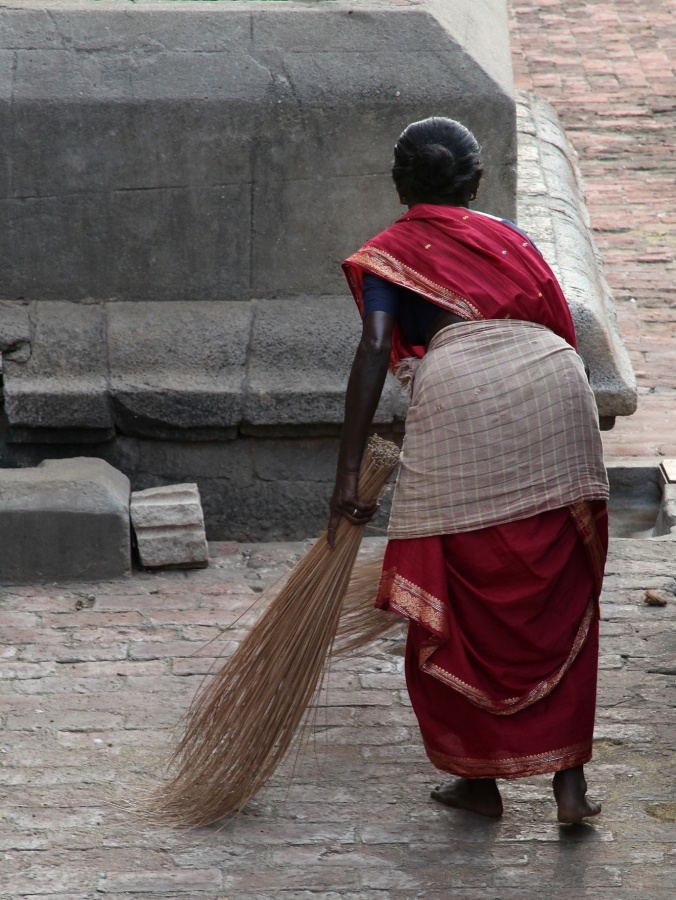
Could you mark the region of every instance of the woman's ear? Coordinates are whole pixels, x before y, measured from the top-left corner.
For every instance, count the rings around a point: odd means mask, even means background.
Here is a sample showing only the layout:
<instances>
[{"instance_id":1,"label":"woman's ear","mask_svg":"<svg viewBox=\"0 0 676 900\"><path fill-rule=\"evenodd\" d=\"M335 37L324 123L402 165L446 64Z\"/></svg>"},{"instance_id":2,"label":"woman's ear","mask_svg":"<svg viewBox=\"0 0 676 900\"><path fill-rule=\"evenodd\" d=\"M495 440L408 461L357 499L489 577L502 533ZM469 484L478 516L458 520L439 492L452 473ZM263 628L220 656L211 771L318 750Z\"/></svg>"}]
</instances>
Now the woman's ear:
<instances>
[{"instance_id":1,"label":"woman's ear","mask_svg":"<svg viewBox=\"0 0 676 900\"><path fill-rule=\"evenodd\" d=\"M472 201L476 199L479 185L483 172L482 168L481 170L477 171L469 184L468 189L468 200Z\"/></svg>"}]
</instances>

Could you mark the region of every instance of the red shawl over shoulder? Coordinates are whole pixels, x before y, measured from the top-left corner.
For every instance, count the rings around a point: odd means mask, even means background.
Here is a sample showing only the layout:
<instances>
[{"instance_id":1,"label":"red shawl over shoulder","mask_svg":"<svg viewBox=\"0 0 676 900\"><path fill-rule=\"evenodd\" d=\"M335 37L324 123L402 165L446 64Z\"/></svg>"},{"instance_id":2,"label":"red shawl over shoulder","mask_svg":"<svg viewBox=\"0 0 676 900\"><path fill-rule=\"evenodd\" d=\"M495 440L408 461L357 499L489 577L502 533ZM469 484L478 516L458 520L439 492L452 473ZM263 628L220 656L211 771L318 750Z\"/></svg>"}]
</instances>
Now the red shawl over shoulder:
<instances>
[{"instance_id":1,"label":"red shawl over shoulder","mask_svg":"<svg viewBox=\"0 0 676 900\"><path fill-rule=\"evenodd\" d=\"M574 325L565 299L554 274L533 244L519 231L501 220L463 208L430 204L417 204L391 226L367 242L342 265L359 310L363 314L362 278L365 271L415 292L439 306L467 320L510 318L544 325L576 348ZM392 368L404 357L423 357L425 348L409 345L397 324L393 337Z\"/></svg>"}]
</instances>

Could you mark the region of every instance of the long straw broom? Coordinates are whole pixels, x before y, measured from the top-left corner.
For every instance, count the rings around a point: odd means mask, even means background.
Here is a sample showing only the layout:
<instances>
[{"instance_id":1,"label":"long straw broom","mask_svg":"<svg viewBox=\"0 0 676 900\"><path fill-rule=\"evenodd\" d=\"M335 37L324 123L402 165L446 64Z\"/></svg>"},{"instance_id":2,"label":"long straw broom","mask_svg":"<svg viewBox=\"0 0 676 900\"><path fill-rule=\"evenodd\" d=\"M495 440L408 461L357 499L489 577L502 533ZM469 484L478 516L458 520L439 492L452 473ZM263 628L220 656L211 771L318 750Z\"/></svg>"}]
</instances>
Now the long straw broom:
<instances>
[{"instance_id":1,"label":"long straw broom","mask_svg":"<svg viewBox=\"0 0 676 900\"><path fill-rule=\"evenodd\" d=\"M340 518L333 549L328 548L325 532L292 569L283 587L231 657L193 701L185 717L185 731L169 762L174 775L154 792L147 806L151 820L178 826L204 826L239 812L274 772L290 746L307 709L317 691L337 629L343 601L365 526L354 526ZM369 440L359 476L359 497L376 500L399 459L399 447L374 436ZM353 600L342 640L345 650L362 643L358 631L364 619L360 599ZM363 568L368 582L374 582L374 564Z\"/></svg>"},{"instance_id":2,"label":"long straw broom","mask_svg":"<svg viewBox=\"0 0 676 900\"><path fill-rule=\"evenodd\" d=\"M368 559L357 559L344 597L337 631L331 650L331 658L352 655L371 642L382 638L400 636L404 630L405 622L401 616L380 612L374 609L374 601L376 597L382 569L383 551L378 556Z\"/></svg>"}]
</instances>

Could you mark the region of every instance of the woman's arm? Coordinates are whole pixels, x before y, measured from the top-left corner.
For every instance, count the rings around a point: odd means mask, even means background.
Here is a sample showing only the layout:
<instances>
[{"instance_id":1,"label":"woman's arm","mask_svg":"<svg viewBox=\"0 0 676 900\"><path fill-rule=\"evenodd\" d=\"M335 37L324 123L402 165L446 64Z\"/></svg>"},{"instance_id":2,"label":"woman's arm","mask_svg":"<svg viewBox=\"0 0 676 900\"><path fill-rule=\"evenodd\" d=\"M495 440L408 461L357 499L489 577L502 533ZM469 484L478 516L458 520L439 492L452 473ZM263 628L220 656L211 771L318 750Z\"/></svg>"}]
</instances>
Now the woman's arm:
<instances>
[{"instance_id":1,"label":"woman's arm","mask_svg":"<svg viewBox=\"0 0 676 900\"><path fill-rule=\"evenodd\" d=\"M353 361L346 394L344 424L342 432L335 483L330 505L330 517L328 527L328 543L332 547L338 522L342 515L352 524L359 525L367 523L377 511L377 503L373 501L361 501L358 496L358 480L359 470L370 427L380 398L387 373L391 350L392 333L395 322L394 316L382 311L375 311L366 315L363 321L362 335Z\"/></svg>"}]
</instances>

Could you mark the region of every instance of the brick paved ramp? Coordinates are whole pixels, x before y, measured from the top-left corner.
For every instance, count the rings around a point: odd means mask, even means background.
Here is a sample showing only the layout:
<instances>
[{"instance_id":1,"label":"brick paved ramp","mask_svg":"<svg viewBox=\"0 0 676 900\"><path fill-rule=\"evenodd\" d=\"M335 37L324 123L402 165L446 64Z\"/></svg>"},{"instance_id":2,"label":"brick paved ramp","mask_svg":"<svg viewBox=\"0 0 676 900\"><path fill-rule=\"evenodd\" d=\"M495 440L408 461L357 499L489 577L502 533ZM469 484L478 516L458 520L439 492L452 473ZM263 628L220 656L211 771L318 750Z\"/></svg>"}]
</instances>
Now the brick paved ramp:
<instances>
[{"instance_id":1,"label":"brick paved ramp","mask_svg":"<svg viewBox=\"0 0 676 900\"><path fill-rule=\"evenodd\" d=\"M672 897L676 876L675 730L673 715L676 664L674 544L627 540L613 543L603 601L602 663L596 756L588 771L595 795L604 800L604 812L595 825L558 828L546 776L505 784L507 813L500 823L437 807L427 796L439 779L424 755L405 691L401 639L373 645L368 655L342 662L333 670L313 746L298 759L293 780L288 766L237 821L223 830L182 832L139 826L123 808L132 789L158 773L158 756L216 652L230 652L243 631L238 625L218 644L203 646L247 609L260 591L299 557L303 544L213 545L209 570L146 574L99 584L9 588L0 591L2 642L0 653L0 765L2 774L0 896L84 900L106 894L122 898L212 898L216 900L401 900L405 898L505 900L567 896L651 900ZM646 587L667 592L673 601L663 609L643 605ZM383 544L377 537L368 541L371 552Z\"/></svg>"},{"instance_id":2,"label":"brick paved ramp","mask_svg":"<svg viewBox=\"0 0 676 900\"><path fill-rule=\"evenodd\" d=\"M513 60L516 88L532 90L552 103L580 157L580 166L586 183L588 211L615 300L622 337L628 349L639 385L639 410L634 416L618 420L614 430L603 435L607 458L630 457L676 456L676 153L676 0L510 0Z\"/></svg>"}]
</instances>

